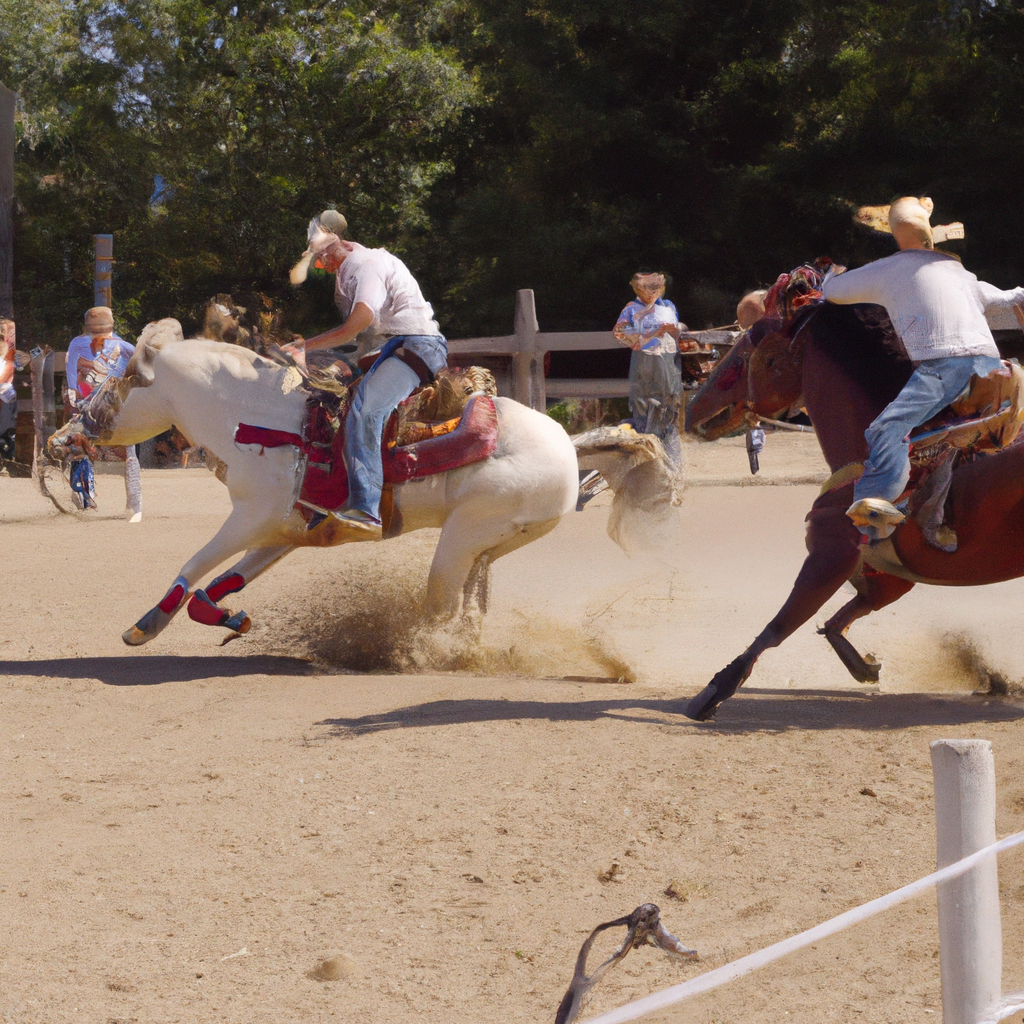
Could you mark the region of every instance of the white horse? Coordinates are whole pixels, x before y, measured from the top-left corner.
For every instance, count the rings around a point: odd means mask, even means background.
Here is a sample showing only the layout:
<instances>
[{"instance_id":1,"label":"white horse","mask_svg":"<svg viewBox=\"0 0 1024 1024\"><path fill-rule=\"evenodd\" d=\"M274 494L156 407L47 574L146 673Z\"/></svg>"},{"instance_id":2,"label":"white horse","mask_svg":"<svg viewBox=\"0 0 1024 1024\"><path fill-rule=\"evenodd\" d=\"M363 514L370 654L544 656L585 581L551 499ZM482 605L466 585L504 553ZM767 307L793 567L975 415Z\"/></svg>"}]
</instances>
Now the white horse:
<instances>
[{"instance_id":1,"label":"white horse","mask_svg":"<svg viewBox=\"0 0 1024 1024\"><path fill-rule=\"evenodd\" d=\"M299 485L300 461L297 448L289 445L258 451L235 445L235 430L241 422L301 435L307 397L297 373L246 349L205 339L183 340L178 322L165 320L149 326L143 333L123 381L115 384L124 402L114 402L97 444L134 445L173 427L224 464L217 472L228 488L234 509L214 537L187 561L161 601L122 635L128 645L141 645L158 635L186 603L191 619L245 633L252 623L246 614L221 608L219 601L242 588L297 546L338 544L360 539L360 532L331 517L311 532L294 507ZM484 612L490 563L549 532L576 505L579 486L577 451L563 428L552 419L514 401L495 397L498 429L497 448L491 457L474 464L394 486L394 504L404 533L427 527L442 528L429 574L425 611L433 616L450 617L475 598ZM593 453L597 464L626 474L630 467L657 459L659 452L633 440L622 445L620 455L604 433ZM203 577L239 551L243 557L203 589L194 589ZM668 475L665 505L675 496Z\"/></svg>"}]
</instances>

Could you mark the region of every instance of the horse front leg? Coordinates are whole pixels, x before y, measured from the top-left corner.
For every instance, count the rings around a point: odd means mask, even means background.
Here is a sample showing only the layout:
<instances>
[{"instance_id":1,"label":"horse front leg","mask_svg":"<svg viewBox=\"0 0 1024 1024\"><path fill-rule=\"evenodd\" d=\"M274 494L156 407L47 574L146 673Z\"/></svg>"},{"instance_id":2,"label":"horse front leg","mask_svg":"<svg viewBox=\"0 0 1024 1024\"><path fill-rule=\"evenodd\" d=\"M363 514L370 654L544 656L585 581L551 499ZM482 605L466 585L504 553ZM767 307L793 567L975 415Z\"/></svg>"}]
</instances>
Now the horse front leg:
<instances>
[{"instance_id":1,"label":"horse front leg","mask_svg":"<svg viewBox=\"0 0 1024 1024\"><path fill-rule=\"evenodd\" d=\"M813 508L808 515L807 546L809 552L787 600L779 612L743 653L715 675L708 685L687 703L683 713L695 721L713 720L719 704L733 695L749 676L757 660L765 650L778 646L800 626L812 617L855 571L859 560L859 533L834 499L823 506Z\"/></svg>"},{"instance_id":2,"label":"horse front leg","mask_svg":"<svg viewBox=\"0 0 1024 1024\"><path fill-rule=\"evenodd\" d=\"M914 587L914 583L878 571L868 571L858 575L854 582L858 592L856 597L845 605L818 631L820 635L824 635L846 668L857 681L863 683L873 683L878 681L881 666L878 662L865 660L848 640L846 634L853 622L896 601Z\"/></svg>"},{"instance_id":3,"label":"horse front leg","mask_svg":"<svg viewBox=\"0 0 1024 1024\"><path fill-rule=\"evenodd\" d=\"M251 627L251 617L243 610L234 611L220 607L219 602L229 595L240 591L255 578L294 549L294 545L251 549L236 564L215 579L207 587L195 590L188 604L188 614L192 620L205 625L225 627L233 633L228 639L247 633Z\"/></svg>"},{"instance_id":4,"label":"horse front leg","mask_svg":"<svg viewBox=\"0 0 1024 1024\"><path fill-rule=\"evenodd\" d=\"M215 536L183 566L179 575L159 603L142 616L136 623L122 634L123 641L130 646L138 646L146 643L162 632L183 606L192 586L200 579L238 551L247 549L258 534L263 517L254 515L254 509L237 505Z\"/></svg>"},{"instance_id":5,"label":"horse front leg","mask_svg":"<svg viewBox=\"0 0 1024 1024\"><path fill-rule=\"evenodd\" d=\"M146 613L131 627L122 634L123 642L130 646L138 646L147 642L157 635L167 626L183 605L190 589L190 580L183 574L178 576L160 602Z\"/></svg>"}]
</instances>

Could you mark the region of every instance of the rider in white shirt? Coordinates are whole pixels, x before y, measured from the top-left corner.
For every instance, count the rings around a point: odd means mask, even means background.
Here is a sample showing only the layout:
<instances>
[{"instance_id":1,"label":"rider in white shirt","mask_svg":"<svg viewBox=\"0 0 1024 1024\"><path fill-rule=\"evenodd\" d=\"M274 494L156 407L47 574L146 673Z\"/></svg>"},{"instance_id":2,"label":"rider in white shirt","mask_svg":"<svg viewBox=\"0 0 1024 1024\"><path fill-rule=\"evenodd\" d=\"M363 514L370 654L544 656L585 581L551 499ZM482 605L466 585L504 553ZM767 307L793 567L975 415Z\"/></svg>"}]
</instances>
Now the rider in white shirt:
<instances>
[{"instance_id":1,"label":"rider in white shirt","mask_svg":"<svg viewBox=\"0 0 1024 1024\"><path fill-rule=\"evenodd\" d=\"M447 362L447 344L414 277L402 261L383 248L373 250L339 236L347 227L344 217L334 211L326 211L310 223L307 250L291 274L292 284L302 283L310 262L336 274L335 299L344 321L339 327L285 348L299 358L312 351L329 350L354 341L366 332L383 344L379 357L357 386L346 421L345 459L349 480L349 497L344 507L333 514L359 530L366 539L380 539L382 529L379 510L383 481L381 444L384 426L394 409L420 385L428 383Z\"/></svg>"},{"instance_id":2,"label":"rider in white shirt","mask_svg":"<svg viewBox=\"0 0 1024 1024\"><path fill-rule=\"evenodd\" d=\"M900 393L864 432L869 448L864 473L854 488L854 502L847 513L858 526L875 526L875 537L887 536L905 517L891 502L903 492L909 478L909 431L930 419L967 389L972 375L984 376L1000 366L999 353L985 317L986 308L1024 303L1024 287L1004 291L980 280L964 268L957 257L934 250L930 217L933 207L932 200L904 197L891 204L888 223L901 252L825 280L822 296L831 303L871 303L883 306L916 369Z\"/></svg>"}]
</instances>

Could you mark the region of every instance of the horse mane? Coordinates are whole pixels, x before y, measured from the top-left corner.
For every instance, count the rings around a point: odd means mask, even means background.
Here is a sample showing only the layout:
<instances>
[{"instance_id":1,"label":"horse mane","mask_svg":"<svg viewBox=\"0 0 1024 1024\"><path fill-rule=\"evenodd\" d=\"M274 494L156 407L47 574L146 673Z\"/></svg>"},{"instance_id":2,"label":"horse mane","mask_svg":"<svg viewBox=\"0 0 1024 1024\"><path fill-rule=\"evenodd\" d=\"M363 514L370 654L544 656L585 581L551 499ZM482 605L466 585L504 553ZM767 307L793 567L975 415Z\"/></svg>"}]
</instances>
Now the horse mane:
<instances>
[{"instance_id":1,"label":"horse mane","mask_svg":"<svg viewBox=\"0 0 1024 1024\"><path fill-rule=\"evenodd\" d=\"M912 372L913 367L883 307L869 304L841 305L823 301L809 309L800 311L793 319L792 327L794 335L800 330L808 335L808 344L812 344L867 394L893 397L900 391Z\"/></svg>"}]
</instances>

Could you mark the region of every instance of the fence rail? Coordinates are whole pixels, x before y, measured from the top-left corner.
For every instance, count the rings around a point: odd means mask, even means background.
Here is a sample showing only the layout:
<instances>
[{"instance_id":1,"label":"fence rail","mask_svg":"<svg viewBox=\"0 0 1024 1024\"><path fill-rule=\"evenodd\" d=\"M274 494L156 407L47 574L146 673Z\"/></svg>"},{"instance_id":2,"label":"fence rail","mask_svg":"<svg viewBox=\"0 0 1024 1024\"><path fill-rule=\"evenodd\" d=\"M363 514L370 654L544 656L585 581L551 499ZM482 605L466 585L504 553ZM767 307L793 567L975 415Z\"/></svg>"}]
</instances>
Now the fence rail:
<instances>
[{"instance_id":1,"label":"fence rail","mask_svg":"<svg viewBox=\"0 0 1024 1024\"><path fill-rule=\"evenodd\" d=\"M544 357L547 352L595 351L622 349L621 344L611 331L593 332L540 332L537 319L533 289L521 289L516 294L514 333L506 336L449 340L449 361L481 360L485 363L496 358L506 361L506 365L490 367L497 377L499 392L541 411L545 411L547 398L601 398L624 397L628 392L628 382L623 378L544 378ZM727 330L686 332L682 338L698 342L704 356L712 357L712 350L730 347L739 333Z\"/></svg>"}]
</instances>

